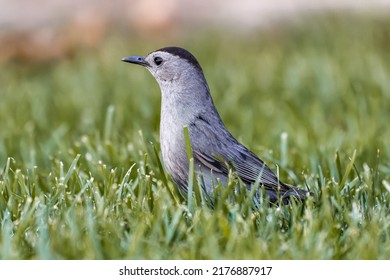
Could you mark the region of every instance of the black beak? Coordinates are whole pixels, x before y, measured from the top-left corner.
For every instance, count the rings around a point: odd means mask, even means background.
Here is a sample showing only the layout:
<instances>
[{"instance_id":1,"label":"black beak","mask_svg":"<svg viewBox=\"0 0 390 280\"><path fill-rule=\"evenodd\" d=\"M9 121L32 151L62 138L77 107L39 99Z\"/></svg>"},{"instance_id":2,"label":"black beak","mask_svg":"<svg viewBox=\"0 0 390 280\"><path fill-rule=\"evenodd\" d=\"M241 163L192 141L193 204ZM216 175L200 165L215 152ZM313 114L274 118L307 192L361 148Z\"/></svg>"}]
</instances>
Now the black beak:
<instances>
[{"instance_id":1,"label":"black beak","mask_svg":"<svg viewBox=\"0 0 390 280\"><path fill-rule=\"evenodd\" d=\"M145 57L143 56L129 56L131 57L126 57L122 58L122 61L126 62L140 65L145 66L145 67L150 66L148 62L145 61Z\"/></svg>"}]
</instances>

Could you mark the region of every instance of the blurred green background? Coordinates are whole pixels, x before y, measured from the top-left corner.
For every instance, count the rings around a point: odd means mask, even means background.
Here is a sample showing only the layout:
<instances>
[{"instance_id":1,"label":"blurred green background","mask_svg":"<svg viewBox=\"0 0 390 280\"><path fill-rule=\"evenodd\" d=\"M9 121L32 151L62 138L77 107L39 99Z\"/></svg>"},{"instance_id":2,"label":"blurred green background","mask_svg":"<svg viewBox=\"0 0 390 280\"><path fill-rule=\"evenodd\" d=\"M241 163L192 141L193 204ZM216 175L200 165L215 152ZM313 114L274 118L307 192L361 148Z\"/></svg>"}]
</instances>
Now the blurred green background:
<instances>
[{"instance_id":1,"label":"blurred green background","mask_svg":"<svg viewBox=\"0 0 390 280\"><path fill-rule=\"evenodd\" d=\"M390 21L388 16L368 13L328 12L301 16L299 20L285 21L241 31L216 26L186 27L185 32L152 30L148 33L123 26L110 29L96 44L73 47L56 56L34 55L16 52L1 63L0 72L0 258L75 259L94 258L157 258L212 259L217 258L386 259L390 257L389 203L390 181L390 51ZM250 207L226 203L213 212L197 202L194 210L176 193L174 185L160 167L158 158L160 97L158 85L146 70L120 61L124 56L145 54L168 45L181 46L191 51L198 59L205 73L217 108L225 124L233 135L266 161L288 183L310 188L315 194L315 207L311 202L274 209L265 207L256 215L247 215ZM287 132L287 141L280 136Z\"/></svg>"},{"instance_id":2,"label":"blurred green background","mask_svg":"<svg viewBox=\"0 0 390 280\"><path fill-rule=\"evenodd\" d=\"M254 31L250 34L238 34L206 29L172 39L146 40L131 32L119 32L106 38L100 46L92 49L84 49L60 58L43 62L25 61L15 59L4 63L1 68L2 99L0 113L2 127L0 153L3 163L8 156L32 165L47 166L48 155L66 151L66 147L86 136L103 134L107 110L112 105L114 110L113 132L108 136L127 143L141 129L150 141L158 141L160 94L158 85L146 70L120 62L121 57L132 55L144 55L158 48L168 45L177 45L187 48L195 54L202 65L217 107L226 125L234 134L258 153L268 149L279 153L279 139L282 132L287 132L289 136L290 156L300 161L306 155L328 149L333 152L339 149L348 153L357 148L362 160L374 160L379 148L384 157L388 157L387 145L389 137L388 123L390 109L389 94L389 36L388 19L347 15L323 15L319 18L307 17L302 23L288 26L279 25L269 29ZM32 147L35 151L33 156L29 151Z\"/></svg>"}]
</instances>

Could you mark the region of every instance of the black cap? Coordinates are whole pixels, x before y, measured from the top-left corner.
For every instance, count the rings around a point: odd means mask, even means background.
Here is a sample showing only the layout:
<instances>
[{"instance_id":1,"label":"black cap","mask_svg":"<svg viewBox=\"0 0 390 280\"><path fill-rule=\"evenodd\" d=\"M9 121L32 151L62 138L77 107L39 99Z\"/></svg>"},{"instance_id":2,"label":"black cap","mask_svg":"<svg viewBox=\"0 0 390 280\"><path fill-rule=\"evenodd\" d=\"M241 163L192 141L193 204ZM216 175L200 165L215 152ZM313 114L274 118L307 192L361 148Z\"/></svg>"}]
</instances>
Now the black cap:
<instances>
[{"instance_id":1,"label":"black cap","mask_svg":"<svg viewBox=\"0 0 390 280\"><path fill-rule=\"evenodd\" d=\"M190 63L200 70L202 70L200 65L196 58L188 51L184 49L179 47L175 47L171 46L172 47L167 47L156 50L156 51L160 51L169 53L173 55L178 56L181 58L185 59Z\"/></svg>"}]
</instances>

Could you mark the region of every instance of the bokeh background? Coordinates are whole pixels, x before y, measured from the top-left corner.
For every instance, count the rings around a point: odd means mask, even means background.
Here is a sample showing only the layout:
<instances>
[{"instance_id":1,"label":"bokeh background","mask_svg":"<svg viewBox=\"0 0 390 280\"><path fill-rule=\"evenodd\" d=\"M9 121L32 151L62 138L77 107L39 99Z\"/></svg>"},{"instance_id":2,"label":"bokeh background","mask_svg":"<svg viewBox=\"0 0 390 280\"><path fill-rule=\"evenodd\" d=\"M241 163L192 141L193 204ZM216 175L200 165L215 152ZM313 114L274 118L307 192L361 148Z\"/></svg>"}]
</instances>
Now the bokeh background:
<instances>
[{"instance_id":1,"label":"bokeh background","mask_svg":"<svg viewBox=\"0 0 390 280\"><path fill-rule=\"evenodd\" d=\"M280 25L291 25L291 23L306 23L306 15L334 14L353 14L357 16L387 16L390 8L390 1L383 0L361 1L343 0L339 1L335 0L314 1L304 0L277 0L273 1L237 0L228 1L216 0L209 1L173 0L160 1L156 0L117 0L108 2L103 0L68 1L62 0L36 0L32 1L24 0L13 1L1 0L0 21L0 60L14 59L46 60L63 56L73 52L80 47L97 47L105 41L110 34L117 34L122 32L123 40L133 40L139 36L150 41L164 40L174 42L173 39L192 36L198 32L213 29L225 34L235 35L245 33L249 38L251 33L257 33L261 30L274 28Z\"/></svg>"},{"instance_id":2,"label":"bokeh background","mask_svg":"<svg viewBox=\"0 0 390 280\"><path fill-rule=\"evenodd\" d=\"M389 200L390 182L390 1L313 0L211 0L207 1L173 0L83 0L0 0L0 258L172 258L201 259L224 258L367 259L390 258ZM121 62L121 57L144 54L171 44L189 49L198 58L207 78L218 111L231 133L262 158L287 182L314 191L317 208L263 208L257 218L247 214L251 209L249 204L223 205L214 213L202 207L188 209L159 165L159 133L160 93L157 83L145 69Z\"/></svg>"},{"instance_id":3,"label":"bokeh background","mask_svg":"<svg viewBox=\"0 0 390 280\"><path fill-rule=\"evenodd\" d=\"M80 138L85 132L102 131L108 107L112 105L115 109L115 127L126 134L140 130L147 134L147 139L158 141L159 91L152 77L144 70L120 62L120 58L130 55L143 55L163 46L175 45L187 48L198 57L205 71L217 105L225 121L236 136L250 143L257 143L259 151L277 141L284 130L293 138L293 146L303 150L313 146L340 148L347 139L356 145L371 143L373 151L383 146L388 133L387 127L389 86L388 81L389 14L390 6L389 1L307 1L303 0L289 1L195 1L119 0L110 2L97 0L75 1L22 0L14 1L1 0L0 21L1 105L2 137L0 153L3 159L20 154L19 141L25 142L25 135L31 134L28 139L41 142L57 131L64 133L65 139ZM349 119L347 112L354 112Z\"/></svg>"}]
</instances>

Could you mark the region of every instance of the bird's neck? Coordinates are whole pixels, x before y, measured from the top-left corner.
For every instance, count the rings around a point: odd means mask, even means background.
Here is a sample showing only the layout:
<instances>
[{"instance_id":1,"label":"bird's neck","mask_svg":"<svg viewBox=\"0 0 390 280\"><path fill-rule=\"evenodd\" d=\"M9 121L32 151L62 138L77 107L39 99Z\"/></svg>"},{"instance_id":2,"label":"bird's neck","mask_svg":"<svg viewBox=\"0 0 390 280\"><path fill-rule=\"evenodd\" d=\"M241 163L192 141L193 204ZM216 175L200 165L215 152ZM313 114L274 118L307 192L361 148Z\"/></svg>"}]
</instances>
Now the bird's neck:
<instances>
[{"instance_id":1,"label":"bird's neck","mask_svg":"<svg viewBox=\"0 0 390 280\"><path fill-rule=\"evenodd\" d=\"M183 130L185 126L189 126L198 116L210 117L215 114L218 115L215 110L209 91L207 83L203 80L195 82L188 83L184 81L178 82L170 82L160 83L162 97L160 127L160 141L162 145L162 150L166 148L166 153L175 149L185 150L184 138L184 134Z\"/></svg>"},{"instance_id":2,"label":"bird's neck","mask_svg":"<svg viewBox=\"0 0 390 280\"><path fill-rule=\"evenodd\" d=\"M205 109L214 108L208 85L203 76L196 76L187 77L186 75L182 75L179 80L160 82L160 87L162 95L161 114L161 123L166 122L173 126L179 126L181 130L183 126L187 125L198 115L205 111Z\"/></svg>"}]
</instances>

